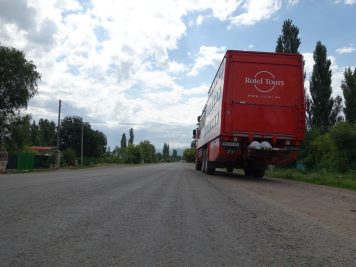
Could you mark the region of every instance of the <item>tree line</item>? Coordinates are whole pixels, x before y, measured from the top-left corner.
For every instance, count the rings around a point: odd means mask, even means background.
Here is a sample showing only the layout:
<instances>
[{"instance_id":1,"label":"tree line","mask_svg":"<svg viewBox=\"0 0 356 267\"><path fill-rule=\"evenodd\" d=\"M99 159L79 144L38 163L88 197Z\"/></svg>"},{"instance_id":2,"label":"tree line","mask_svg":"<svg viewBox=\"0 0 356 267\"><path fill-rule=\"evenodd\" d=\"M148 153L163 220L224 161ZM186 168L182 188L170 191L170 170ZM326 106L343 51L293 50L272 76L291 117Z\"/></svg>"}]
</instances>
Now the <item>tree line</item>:
<instances>
[{"instance_id":1,"label":"tree line","mask_svg":"<svg viewBox=\"0 0 356 267\"><path fill-rule=\"evenodd\" d=\"M10 153L27 152L34 152L31 147L38 146L55 147L57 144L57 128L55 122L42 118L37 122L32 119L31 114L23 115L20 111L27 108L28 101L38 93L38 86L41 76L33 62L26 59L24 53L14 48L9 48L4 46L0 46L0 151L6 151ZM134 143L134 131L132 127L129 131L129 137L127 141L125 132L121 138L120 147L117 146L112 152L107 147L107 138L103 132L93 129L89 122L84 122L82 118L78 116L68 116L61 120L60 127L59 149L63 152L64 163L70 165L76 164L83 150L84 163L103 161L107 162L130 163L149 163L165 161L166 162L178 160L177 150L173 149L173 154L170 155L169 148L169 144L164 143L162 153L156 151L155 147L149 140L145 140L136 145Z\"/></svg>"},{"instance_id":2,"label":"tree line","mask_svg":"<svg viewBox=\"0 0 356 267\"><path fill-rule=\"evenodd\" d=\"M169 143L164 143L162 153L157 151L156 147L148 140L144 140L135 146L134 141L134 132L133 128L129 128L129 138L127 141L126 133L122 134L120 142L120 147L116 146L110 154L115 158L117 162L127 163L131 164L146 163L167 162L180 160L180 158L177 154L177 150L173 148L172 155L170 155Z\"/></svg>"},{"instance_id":3,"label":"tree line","mask_svg":"<svg viewBox=\"0 0 356 267\"><path fill-rule=\"evenodd\" d=\"M306 105L306 138L302 149L298 156L308 169L320 169L342 171L356 170L356 68L349 67L345 69L341 86L343 94L343 98L338 95L333 97L331 62L327 55L327 48L321 41L317 41L313 55L314 63L312 73L309 82L309 92L305 87ZM298 49L301 42L299 36L299 29L288 19L282 24L282 33L278 38L275 52L286 53L299 53Z\"/></svg>"},{"instance_id":4,"label":"tree line","mask_svg":"<svg viewBox=\"0 0 356 267\"><path fill-rule=\"evenodd\" d=\"M306 137L302 148L299 154L300 161L310 170L319 169L342 171L356 170L356 68L349 67L345 69L341 86L343 94L343 98L338 95L333 97L331 62L327 55L327 48L321 41L317 41L313 55L314 63L312 73L309 82L309 90L305 87L306 123ZM276 53L295 53L300 54L299 49L301 42L299 35L299 28L293 24L292 20L289 19L283 22L282 29L282 33L278 36L275 49ZM192 162L195 161L195 144L193 140L190 148L186 149L183 154L185 159Z\"/></svg>"}]
</instances>

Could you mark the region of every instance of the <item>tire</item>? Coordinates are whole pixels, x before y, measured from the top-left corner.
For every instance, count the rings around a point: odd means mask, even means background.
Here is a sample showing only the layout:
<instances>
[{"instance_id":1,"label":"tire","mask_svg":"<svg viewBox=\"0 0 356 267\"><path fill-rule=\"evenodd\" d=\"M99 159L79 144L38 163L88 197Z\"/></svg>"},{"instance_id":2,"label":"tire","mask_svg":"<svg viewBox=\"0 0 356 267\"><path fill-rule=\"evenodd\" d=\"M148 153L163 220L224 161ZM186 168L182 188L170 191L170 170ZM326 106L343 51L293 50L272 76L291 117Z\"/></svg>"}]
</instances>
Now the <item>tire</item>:
<instances>
[{"instance_id":1,"label":"tire","mask_svg":"<svg viewBox=\"0 0 356 267\"><path fill-rule=\"evenodd\" d=\"M203 162L202 166L203 172L209 175L213 175L215 172L215 166L214 168L211 162L209 162L208 157L208 151L206 150L204 150L203 155Z\"/></svg>"},{"instance_id":2,"label":"tire","mask_svg":"<svg viewBox=\"0 0 356 267\"><path fill-rule=\"evenodd\" d=\"M263 177L265 173L265 169L256 169L255 171L254 169L253 176L256 178L261 178Z\"/></svg>"},{"instance_id":3,"label":"tire","mask_svg":"<svg viewBox=\"0 0 356 267\"><path fill-rule=\"evenodd\" d=\"M250 161L252 162L248 162L244 169L245 175L248 176L257 178L261 178L264 176L265 172L267 166L261 163L257 162Z\"/></svg>"},{"instance_id":4,"label":"tire","mask_svg":"<svg viewBox=\"0 0 356 267\"><path fill-rule=\"evenodd\" d=\"M212 167L212 163L209 163L209 161L207 161L207 169L206 173L210 175L214 175L215 173L215 169L216 171L215 167Z\"/></svg>"},{"instance_id":5,"label":"tire","mask_svg":"<svg viewBox=\"0 0 356 267\"><path fill-rule=\"evenodd\" d=\"M251 176L249 177L254 176L254 173L252 169L250 168L245 168L244 171L245 176Z\"/></svg>"},{"instance_id":6,"label":"tire","mask_svg":"<svg viewBox=\"0 0 356 267\"><path fill-rule=\"evenodd\" d=\"M206 164L207 166L206 161L206 150L203 150L202 155L202 170L205 174L206 172Z\"/></svg>"}]
</instances>

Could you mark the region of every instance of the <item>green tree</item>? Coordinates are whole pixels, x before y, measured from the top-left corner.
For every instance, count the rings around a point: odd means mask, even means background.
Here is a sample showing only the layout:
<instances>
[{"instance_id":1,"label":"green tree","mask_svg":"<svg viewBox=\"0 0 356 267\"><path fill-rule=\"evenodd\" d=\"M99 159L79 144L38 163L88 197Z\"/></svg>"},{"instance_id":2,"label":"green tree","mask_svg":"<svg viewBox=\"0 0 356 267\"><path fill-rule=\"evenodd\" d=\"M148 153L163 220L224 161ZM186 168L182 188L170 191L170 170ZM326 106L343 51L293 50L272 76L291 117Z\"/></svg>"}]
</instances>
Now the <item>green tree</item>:
<instances>
[{"instance_id":1,"label":"green tree","mask_svg":"<svg viewBox=\"0 0 356 267\"><path fill-rule=\"evenodd\" d=\"M61 123L61 129L60 146L62 151L69 148L73 149L76 155L81 155L81 140L82 124L83 126L83 153L85 157L100 157L105 153L106 149L107 142L106 137L102 132L91 129L90 124L83 122L81 117L75 116L70 117L68 116L63 119Z\"/></svg>"},{"instance_id":2,"label":"green tree","mask_svg":"<svg viewBox=\"0 0 356 267\"><path fill-rule=\"evenodd\" d=\"M69 148L73 149L76 155L80 155L81 153L81 126L83 123L82 118L77 116L67 116L61 121L60 142L60 149L63 151Z\"/></svg>"},{"instance_id":3,"label":"green tree","mask_svg":"<svg viewBox=\"0 0 356 267\"><path fill-rule=\"evenodd\" d=\"M173 161L174 160L176 160L178 156L177 150L175 149L173 149L172 154Z\"/></svg>"},{"instance_id":4,"label":"green tree","mask_svg":"<svg viewBox=\"0 0 356 267\"><path fill-rule=\"evenodd\" d=\"M123 133L121 139L121 149L122 149L126 148L127 144L126 135L127 134Z\"/></svg>"},{"instance_id":5,"label":"green tree","mask_svg":"<svg viewBox=\"0 0 356 267\"><path fill-rule=\"evenodd\" d=\"M311 127L319 128L323 133L329 130L329 128L342 119L340 115L341 105L341 98L335 98L331 97L332 91L331 82L332 72L330 68L331 62L327 57L327 50L325 46L318 40L313 56L315 62L313 69L312 76L310 82L310 90L311 98L307 100L309 102L311 114L310 117L310 121ZM308 102L307 103L307 109L308 107Z\"/></svg>"},{"instance_id":6,"label":"green tree","mask_svg":"<svg viewBox=\"0 0 356 267\"><path fill-rule=\"evenodd\" d=\"M190 145L190 148L184 150L183 154L183 158L188 162L195 162L196 146L196 140L193 140Z\"/></svg>"},{"instance_id":7,"label":"green tree","mask_svg":"<svg viewBox=\"0 0 356 267\"><path fill-rule=\"evenodd\" d=\"M135 146L134 144L128 144L128 145L125 149L125 163L133 164L137 164L140 163L140 150L139 146Z\"/></svg>"},{"instance_id":8,"label":"green tree","mask_svg":"<svg viewBox=\"0 0 356 267\"><path fill-rule=\"evenodd\" d=\"M275 50L275 52L284 53L299 53L298 49L301 43L299 36L298 38L299 30L297 26L293 25L292 20L289 19L283 22L282 30L282 34L278 37L277 44Z\"/></svg>"},{"instance_id":9,"label":"green tree","mask_svg":"<svg viewBox=\"0 0 356 267\"><path fill-rule=\"evenodd\" d=\"M76 154L74 150L70 148L66 148L63 152L63 158L65 163L69 166L74 166L76 161Z\"/></svg>"},{"instance_id":10,"label":"green tree","mask_svg":"<svg viewBox=\"0 0 356 267\"><path fill-rule=\"evenodd\" d=\"M347 171L352 169L356 169L356 125L353 125L347 122L339 122L328 132L323 134L322 135L318 129L313 129L309 131L306 138L307 138L309 146L304 151L305 156L303 161L309 169L323 169L331 171Z\"/></svg>"},{"instance_id":11,"label":"green tree","mask_svg":"<svg viewBox=\"0 0 356 267\"><path fill-rule=\"evenodd\" d=\"M341 87L343 91L343 95L345 100L345 108L343 109L345 116L346 121L350 122L351 123L356 123L356 69L355 67L353 72L350 67L344 71L344 79L342 82Z\"/></svg>"},{"instance_id":12,"label":"green tree","mask_svg":"<svg viewBox=\"0 0 356 267\"><path fill-rule=\"evenodd\" d=\"M195 149L191 147L192 148L188 148L184 150L183 155L184 160L186 160L188 162L195 162Z\"/></svg>"},{"instance_id":13,"label":"green tree","mask_svg":"<svg viewBox=\"0 0 356 267\"><path fill-rule=\"evenodd\" d=\"M327 132L318 136L313 140L311 144L312 148L312 152L314 159L314 166L318 169L329 169L329 170L333 169L333 165L335 157L335 151L336 149L332 139L330 133Z\"/></svg>"},{"instance_id":14,"label":"green tree","mask_svg":"<svg viewBox=\"0 0 356 267\"><path fill-rule=\"evenodd\" d=\"M0 146L1 146L5 138L9 133L9 127L18 115L19 110L23 108L27 108L28 100L33 97L37 92L38 83L40 79L40 74L36 71L36 67L33 62L26 59L24 53L16 49L0 46Z\"/></svg>"},{"instance_id":15,"label":"green tree","mask_svg":"<svg viewBox=\"0 0 356 267\"><path fill-rule=\"evenodd\" d=\"M99 132L101 131L91 129L90 125L88 124L89 125L84 124L85 129L84 133L86 133L84 136L84 155L90 157L101 157L106 151L107 139L103 132Z\"/></svg>"},{"instance_id":16,"label":"green tree","mask_svg":"<svg viewBox=\"0 0 356 267\"><path fill-rule=\"evenodd\" d=\"M341 97L337 95L335 98L331 98L332 105L332 109L331 113L329 117L329 121L330 127L335 125L343 120L343 118L341 114L343 110L342 102L342 98Z\"/></svg>"},{"instance_id":17,"label":"green tree","mask_svg":"<svg viewBox=\"0 0 356 267\"><path fill-rule=\"evenodd\" d=\"M163 159L162 153L158 152L157 154L156 152L156 160L159 162L161 162Z\"/></svg>"},{"instance_id":18,"label":"green tree","mask_svg":"<svg viewBox=\"0 0 356 267\"><path fill-rule=\"evenodd\" d=\"M11 125L9 125L9 135L5 138L6 148L8 152L21 152L25 150L30 146L31 146L31 136L30 132L31 126L31 117L30 115L26 115L21 117L19 116L14 118Z\"/></svg>"},{"instance_id":19,"label":"green tree","mask_svg":"<svg viewBox=\"0 0 356 267\"><path fill-rule=\"evenodd\" d=\"M34 146L39 145L39 128L35 121L33 121L30 127L30 136L31 144Z\"/></svg>"},{"instance_id":20,"label":"green tree","mask_svg":"<svg viewBox=\"0 0 356 267\"><path fill-rule=\"evenodd\" d=\"M165 143L164 144L162 154L163 160L167 162L169 161L169 144Z\"/></svg>"},{"instance_id":21,"label":"green tree","mask_svg":"<svg viewBox=\"0 0 356 267\"><path fill-rule=\"evenodd\" d=\"M133 144L134 138L133 128L130 128L129 133L129 138L128 142L129 144Z\"/></svg>"},{"instance_id":22,"label":"green tree","mask_svg":"<svg viewBox=\"0 0 356 267\"><path fill-rule=\"evenodd\" d=\"M113 151L112 150L112 154L116 157L118 157L120 152L120 148L116 145Z\"/></svg>"},{"instance_id":23,"label":"green tree","mask_svg":"<svg viewBox=\"0 0 356 267\"><path fill-rule=\"evenodd\" d=\"M356 169L356 125L345 122L337 124L330 132L330 134L336 149L335 153L333 153L334 157L333 166L335 166L338 171L346 171L352 169Z\"/></svg>"},{"instance_id":24,"label":"green tree","mask_svg":"<svg viewBox=\"0 0 356 267\"><path fill-rule=\"evenodd\" d=\"M143 163L151 163L156 162L156 151L155 147L150 141L146 140L140 142L139 146L140 152L140 156L142 162L143 160Z\"/></svg>"},{"instance_id":25,"label":"green tree","mask_svg":"<svg viewBox=\"0 0 356 267\"><path fill-rule=\"evenodd\" d=\"M38 126L39 141L39 145L44 146L52 146L56 144L56 126L54 122L46 119L42 119L42 117L39 121Z\"/></svg>"}]
</instances>

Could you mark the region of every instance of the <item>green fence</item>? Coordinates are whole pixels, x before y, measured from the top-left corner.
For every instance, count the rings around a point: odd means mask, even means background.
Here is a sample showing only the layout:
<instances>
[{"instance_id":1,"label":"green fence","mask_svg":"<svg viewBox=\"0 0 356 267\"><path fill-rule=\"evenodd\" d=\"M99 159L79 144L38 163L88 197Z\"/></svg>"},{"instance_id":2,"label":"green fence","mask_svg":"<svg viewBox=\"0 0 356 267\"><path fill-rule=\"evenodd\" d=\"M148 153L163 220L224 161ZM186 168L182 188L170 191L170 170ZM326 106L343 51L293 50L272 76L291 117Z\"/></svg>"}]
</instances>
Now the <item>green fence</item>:
<instances>
[{"instance_id":1,"label":"green fence","mask_svg":"<svg viewBox=\"0 0 356 267\"><path fill-rule=\"evenodd\" d=\"M8 159L7 169L16 169L21 171L32 170L35 168L49 168L52 163L53 165L53 157L49 156L41 155L37 155L30 153L18 153L14 154L9 154Z\"/></svg>"},{"instance_id":2,"label":"green fence","mask_svg":"<svg viewBox=\"0 0 356 267\"><path fill-rule=\"evenodd\" d=\"M28 170L33 170L34 166L34 154L30 153L18 153L17 162L17 170L23 170L21 171Z\"/></svg>"}]
</instances>

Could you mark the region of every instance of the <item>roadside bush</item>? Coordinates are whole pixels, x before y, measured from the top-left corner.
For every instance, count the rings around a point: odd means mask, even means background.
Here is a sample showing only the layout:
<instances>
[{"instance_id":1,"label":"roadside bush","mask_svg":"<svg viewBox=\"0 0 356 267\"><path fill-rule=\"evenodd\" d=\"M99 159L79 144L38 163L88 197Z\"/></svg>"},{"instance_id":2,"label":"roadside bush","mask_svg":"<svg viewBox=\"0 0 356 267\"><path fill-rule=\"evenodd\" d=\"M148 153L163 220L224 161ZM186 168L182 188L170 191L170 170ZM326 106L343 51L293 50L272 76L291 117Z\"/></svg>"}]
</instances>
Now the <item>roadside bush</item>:
<instances>
[{"instance_id":1,"label":"roadside bush","mask_svg":"<svg viewBox=\"0 0 356 267\"><path fill-rule=\"evenodd\" d=\"M346 171L350 169L356 169L356 126L349 123L342 122L338 124L331 130L330 134L334 143L335 149L335 161L334 163L337 170L342 171Z\"/></svg>"},{"instance_id":2,"label":"roadside bush","mask_svg":"<svg viewBox=\"0 0 356 267\"><path fill-rule=\"evenodd\" d=\"M188 148L190 149L185 149L183 153L183 158L188 162L195 162L195 149L193 148Z\"/></svg>"},{"instance_id":3,"label":"roadside bush","mask_svg":"<svg viewBox=\"0 0 356 267\"><path fill-rule=\"evenodd\" d=\"M134 144L130 144L125 148L124 155L124 162L127 163L132 164L136 164L140 163L140 150L139 146L135 146Z\"/></svg>"},{"instance_id":4,"label":"roadside bush","mask_svg":"<svg viewBox=\"0 0 356 267\"><path fill-rule=\"evenodd\" d=\"M63 151L63 159L65 163L69 166L74 166L76 161L76 155L73 149L69 148L68 148Z\"/></svg>"},{"instance_id":5,"label":"roadside bush","mask_svg":"<svg viewBox=\"0 0 356 267\"><path fill-rule=\"evenodd\" d=\"M301 159L302 163L306 166L307 169L314 169L316 164L316 160L315 160L313 152L312 143L317 137L321 135L320 131L316 129L313 129L305 133L305 139L302 145L301 149L298 154L298 159Z\"/></svg>"},{"instance_id":6,"label":"roadside bush","mask_svg":"<svg viewBox=\"0 0 356 267\"><path fill-rule=\"evenodd\" d=\"M300 154L302 161L308 169L321 170L329 170L343 172L356 169L356 126L346 122L340 122L333 128L328 133L322 134L317 130L311 131L307 134L302 152Z\"/></svg>"},{"instance_id":7,"label":"roadside bush","mask_svg":"<svg viewBox=\"0 0 356 267\"><path fill-rule=\"evenodd\" d=\"M335 150L336 152L335 146L330 134L326 132L326 134L321 135L314 140L313 140L311 145L313 150L312 151L313 156L315 163L315 167L319 169L329 169L333 167L335 158Z\"/></svg>"}]
</instances>

